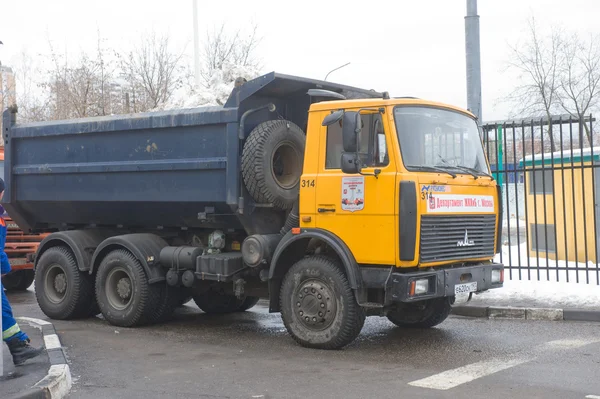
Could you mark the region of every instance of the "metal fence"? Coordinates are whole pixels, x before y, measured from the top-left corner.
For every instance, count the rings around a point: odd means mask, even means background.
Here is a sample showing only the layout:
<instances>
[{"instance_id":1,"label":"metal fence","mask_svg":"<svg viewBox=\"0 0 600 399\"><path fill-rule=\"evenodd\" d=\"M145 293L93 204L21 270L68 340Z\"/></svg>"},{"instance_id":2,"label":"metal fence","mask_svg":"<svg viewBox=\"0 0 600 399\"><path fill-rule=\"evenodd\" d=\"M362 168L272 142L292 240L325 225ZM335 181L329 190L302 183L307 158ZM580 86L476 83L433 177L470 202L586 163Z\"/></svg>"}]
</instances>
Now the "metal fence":
<instances>
[{"instance_id":1,"label":"metal fence","mask_svg":"<svg viewBox=\"0 0 600 399\"><path fill-rule=\"evenodd\" d=\"M598 230L600 219L598 203L600 199L600 173L597 169L600 165L600 138L593 134L594 120L591 116L580 119L569 116L554 116L549 118L493 122L485 124L482 129L484 146L495 178L502 187L503 197L503 246L498 260L506 264L510 279L575 282L600 285L599 251L600 247Z\"/></svg>"}]
</instances>

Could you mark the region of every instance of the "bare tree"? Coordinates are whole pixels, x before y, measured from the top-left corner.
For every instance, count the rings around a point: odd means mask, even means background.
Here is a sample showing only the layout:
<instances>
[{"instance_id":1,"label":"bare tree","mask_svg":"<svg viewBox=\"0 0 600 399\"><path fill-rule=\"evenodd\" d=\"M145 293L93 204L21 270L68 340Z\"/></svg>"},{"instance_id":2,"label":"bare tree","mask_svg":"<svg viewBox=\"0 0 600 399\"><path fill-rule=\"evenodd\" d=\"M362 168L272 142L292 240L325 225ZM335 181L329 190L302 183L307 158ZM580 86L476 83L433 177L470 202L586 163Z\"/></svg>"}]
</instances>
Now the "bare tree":
<instances>
[{"instance_id":1,"label":"bare tree","mask_svg":"<svg viewBox=\"0 0 600 399\"><path fill-rule=\"evenodd\" d=\"M593 36L587 41L581 39L577 34L572 34L561 46L562 62L560 73L560 94L559 98L561 107L572 116L579 120L580 140L583 138L584 129L589 143L593 147L593 138L589 127L585 122L585 115L599 104L600 100L600 51L599 38Z\"/></svg>"},{"instance_id":2,"label":"bare tree","mask_svg":"<svg viewBox=\"0 0 600 399\"><path fill-rule=\"evenodd\" d=\"M261 40L257 35L258 30L257 25L252 25L249 33L244 35L239 29L232 34L228 34L223 23L218 29L214 28L212 32L208 31L203 53L204 63L201 73L203 78L208 81L212 76L215 71L223 69L224 64L228 63L234 65L257 68L259 63L255 55L255 51Z\"/></svg>"},{"instance_id":3,"label":"bare tree","mask_svg":"<svg viewBox=\"0 0 600 399\"><path fill-rule=\"evenodd\" d=\"M519 83L509 98L516 104L521 115L534 116L545 115L548 119L548 133L552 151L555 151L554 137L551 120L552 113L559 107L559 90L561 86L560 78L561 64L561 51L563 44L562 35L559 29L553 28L549 36L545 37L540 35L534 17L529 20L528 28L529 37L527 41L520 46L511 47L513 58L509 65L519 72Z\"/></svg>"},{"instance_id":4,"label":"bare tree","mask_svg":"<svg viewBox=\"0 0 600 399\"><path fill-rule=\"evenodd\" d=\"M227 31L224 23L220 27L207 31L202 56L202 63L201 74L206 89L213 92L220 92L216 86L224 84L228 87L239 78L248 80L257 76L261 64L256 52L261 40L258 34L258 26L254 23L247 31L237 30L231 33ZM222 105L226 98L226 93L217 93L217 103Z\"/></svg>"},{"instance_id":5,"label":"bare tree","mask_svg":"<svg viewBox=\"0 0 600 399\"><path fill-rule=\"evenodd\" d=\"M13 67L15 78L15 89L19 113L19 119L24 122L41 121L49 118L49 107L47 102L44 98L42 89L40 87L40 83L36 80L42 73L35 61L27 51L22 51L17 58L13 59Z\"/></svg>"},{"instance_id":6,"label":"bare tree","mask_svg":"<svg viewBox=\"0 0 600 399\"><path fill-rule=\"evenodd\" d=\"M139 44L131 51L120 56L122 70L125 78L129 82L134 104L134 112L141 112L156 108L167 102L171 97L176 88L182 83L178 74L183 53L176 53L171 48L169 35L159 36L153 32L147 36L143 37Z\"/></svg>"},{"instance_id":7,"label":"bare tree","mask_svg":"<svg viewBox=\"0 0 600 399\"><path fill-rule=\"evenodd\" d=\"M49 119L66 119L106 115L113 112L110 95L110 88L114 72L114 60L110 59L108 52L102 45L103 41L99 32L96 52L91 55L82 51L70 59L67 52L59 53L49 40L51 67L46 71L44 80L40 85L46 90L50 111Z\"/></svg>"}]
</instances>

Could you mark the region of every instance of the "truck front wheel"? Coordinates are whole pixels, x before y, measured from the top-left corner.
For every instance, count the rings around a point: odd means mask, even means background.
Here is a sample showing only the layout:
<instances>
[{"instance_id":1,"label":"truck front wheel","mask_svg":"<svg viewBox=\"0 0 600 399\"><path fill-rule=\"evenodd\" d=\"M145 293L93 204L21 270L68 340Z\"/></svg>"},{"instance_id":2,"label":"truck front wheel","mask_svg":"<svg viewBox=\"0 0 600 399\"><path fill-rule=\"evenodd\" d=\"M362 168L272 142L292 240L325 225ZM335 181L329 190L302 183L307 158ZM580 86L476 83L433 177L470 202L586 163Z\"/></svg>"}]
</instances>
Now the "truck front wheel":
<instances>
[{"instance_id":1,"label":"truck front wheel","mask_svg":"<svg viewBox=\"0 0 600 399\"><path fill-rule=\"evenodd\" d=\"M450 298L437 298L408 304L401 304L395 309L389 312L387 316L390 321L399 327L420 328L429 328L437 325L441 323L449 316L451 309Z\"/></svg>"},{"instance_id":2,"label":"truck front wheel","mask_svg":"<svg viewBox=\"0 0 600 399\"><path fill-rule=\"evenodd\" d=\"M287 273L281 286L280 305L284 325L292 337L302 346L321 349L338 349L352 342L359 334L364 324L365 318L364 310L358 305L351 287L339 264L335 260L322 256L310 256L295 263Z\"/></svg>"},{"instance_id":3,"label":"truck front wheel","mask_svg":"<svg viewBox=\"0 0 600 399\"><path fill-rule=\"evenodd\" d=\"M34 270L16 270L2 277L2 284L4 288L8 291L26 291L33 282L34 280Z\"/></svg>"},{"instance_id":4,"label":"truck front wheel","mask_svg":"<svg viewBox=\"0 0 600 399\"><path fill-rule=\"evenodd\" d=\"M58 246L50 248L44 252L37 263L35 274L35 292L38 303L44 314L53 319L64 320L90 316L95 306L93 282L90 275L79 270L75 259L70 250L65 247Z\"/></svg>"},{"instance_id":5,"label":"truck front wheel","mask_svg":"<svg viewBox=\"0 0 600 399\"><path fill-rule=\"evenodd\" d=\"M96 280L96 296L99 307L105 319L113 325L123 327L132 327L155 321L154 313L161 308L162 292L159 286L149 284L145 271L139 260L126 250L114 250L103 259L98 269Z\"/></svg>"}]
</instances>

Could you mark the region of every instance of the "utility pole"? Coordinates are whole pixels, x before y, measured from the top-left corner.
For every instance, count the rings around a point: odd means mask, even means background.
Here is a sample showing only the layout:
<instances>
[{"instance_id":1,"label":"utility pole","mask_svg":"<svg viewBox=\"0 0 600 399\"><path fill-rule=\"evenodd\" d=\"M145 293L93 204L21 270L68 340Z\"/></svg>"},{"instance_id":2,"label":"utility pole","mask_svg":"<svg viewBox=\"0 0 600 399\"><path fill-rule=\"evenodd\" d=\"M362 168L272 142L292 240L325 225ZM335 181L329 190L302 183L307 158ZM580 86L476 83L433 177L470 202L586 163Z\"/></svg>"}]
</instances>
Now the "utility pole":
<instances>
[{"instance_id":1,"label":"utility pole","mask_svg":"<svg viewBox=\"0 0 600 399\"><path fill-rule=\"evenodd\" d=\"M195 77L195 84L197 88L199 88L201 79L200 66L200 48L199 37L198 14L198 7L197 0L193 0L193 21L194 43L194 55Z\"/></svg>"},{"instance_id":2,"label":"utility pole","mask_svg":"<svg viewBox=\"0 0 600 399\"><path fill-rule=\"evenodd\" d=\"M479 17L477 14L477 0L466 0L467 10L467 14L465 18L465 34L466 56L467 98L467 108L478 118L480 125L482 122L481 79L480 44L480 28Z\"/></svg>"}]
</instances>

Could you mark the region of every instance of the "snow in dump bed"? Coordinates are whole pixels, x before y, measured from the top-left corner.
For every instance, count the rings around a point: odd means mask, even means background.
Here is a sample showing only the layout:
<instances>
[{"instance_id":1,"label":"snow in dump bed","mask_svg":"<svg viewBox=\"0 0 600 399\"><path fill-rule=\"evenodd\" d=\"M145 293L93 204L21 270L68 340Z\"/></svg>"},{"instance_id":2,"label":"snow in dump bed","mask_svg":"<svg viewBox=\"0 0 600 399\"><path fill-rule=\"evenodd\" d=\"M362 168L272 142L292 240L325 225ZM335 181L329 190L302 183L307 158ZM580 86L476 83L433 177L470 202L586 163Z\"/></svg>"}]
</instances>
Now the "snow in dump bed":
<instances>
[{"instance_id":1,"label":"snow in dump bed","mask_svg":"<svg viewBox=\"0 0 600 399\"><path fill-rule=\"evenodd\" d=\"M234 87L235 81L238 77L242 77L248 81L260 76L260 72L257 68L228 64L224 64L221 69L215 70L207 80L199 88L187 87L182 87L175 91L170 100L159 109L161 110L195 108L205 106L222 106L226 102Z\"/></svg>"},{"instance_id":2,"label":"snow in dump bed","mask_svg":"<svg viewBox=\"0 0 600 399\"><path fill-rule=\"evenodd\" d=\"M594 263L581 263L558 261L559 267L568 267L565 271L552 269L558 263L554 260L543 258L544 253L540 253L539 266L540 266L539 275L537 270L538 258L529 258L529 270L525 269L518 270L506 268L504 287L473 296L470 304L485 306L504 306L562 308L600 309L600 285L598 281L598 266ZM509 247L504 246L502 260L505 265L509 265L509 260L513 266L519 265L528 266L527 261L528 256L526 246L523 242L520 249L516 246L510 247L510 258L509 254ZM495 260L499 262L501 257L498 255Z\"/></svg>"}]
</instances>

